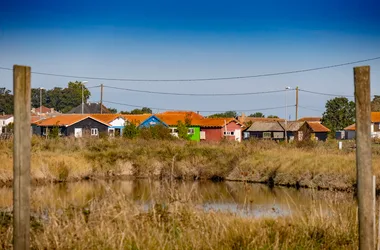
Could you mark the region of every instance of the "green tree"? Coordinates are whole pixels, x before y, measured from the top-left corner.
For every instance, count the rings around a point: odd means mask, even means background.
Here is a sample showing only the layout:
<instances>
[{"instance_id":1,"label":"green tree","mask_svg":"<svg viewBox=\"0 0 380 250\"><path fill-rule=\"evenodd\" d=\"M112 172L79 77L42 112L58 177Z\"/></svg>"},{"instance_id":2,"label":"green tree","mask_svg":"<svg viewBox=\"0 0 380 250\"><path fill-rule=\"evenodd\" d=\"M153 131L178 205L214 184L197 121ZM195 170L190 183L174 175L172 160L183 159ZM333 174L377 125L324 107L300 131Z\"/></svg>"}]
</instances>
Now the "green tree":
<instances>
[{"instance_id":1,"label":"green tree","mask_svg":"<svg viewBox=\"0 0 380 250\"><path fill-rule=\"evenodd\" d=\"M280 118L278 116L274 115L268 115L267 118Z\"/></svg>"},{"instance_id":2,"label":"green tree","mask_svg":"<svg viewBox=\"0 0 380 250\"><path fill-rule=\"evenodd\" d=\"M153 113L151 109L147 107L144 107L140 109L134 109L129 112L130 111L121 111L121 114L151 114Z\"/></svg>"},{"instance_id":3,"label":"green tree","mask_svg":"<svg viewBox=\"0 0 380 250\"><path fill-rule=\"evenodd\" d=\"M260 112L255 112L257 113L251 114L250 113L249 117L256 117L263 118L266 116L264 114Z\"/></svg>"},{"instance_id":4,"label":"green tree","mask_svg":"<svg viewBox=\"0 0 380 250\"><path fill-rule=\"evenodd\" d=\"M123 137L130 139L136 138L139 134L139 130L135 123L128 123L130 122L126 123L123 129L122 134L123 132Z\"/></svg>"},{"instance_id":5,"label":"green tree","mask_svg":"<svg viewBox=\"0 0 380 250\"><path fill-rule=\"evenodd\" d=\"M117 113L117 109L113 108L106 108L111 112L109 113L116 114Z\"/></svg>"},{"instance_id":6,"label":"green tree","mask_svg":"<svg viewBox=\"0 0 380 250\"><path fill-rule=\"evenodd\" d=\"M52 128L49 132L48 134L49 138L54 139L59 138L60 129L57 123L56 125L52 127Z\"/></svg>"},{"instance_id":7,"label":"green tree","mask_svg":"<svg viewBox=\"0 0 380 250\"><path fill-rule=\"evenodd\" d=\"M34 108L40 107L40 89L38 88L32 88L31 91L31 106ZM44 89L41 90L42 96L41 101L42 99L42 104L43 106L47 106L47 102L46 93L47 91Z\"/></svg>"},{"instance_id":8,"label":"green tree","mask_svg":"<svg viewBox=\"0 0 380 250\"><path fill-rule=\"evenodd\" d=\"M353 101L349 101L346 97L337 97L327 101L325 106L326 110L323 114L322 120L322 124L329 128L334 135L336 131L341 130L355 122L355 104Z\"/></svg>"},{"instance_id":9,"label":"green tree","mask_svg":"<svg viewBox=\"0 0 380 250\"><path fill-rule=\"evenodd\" d=\"M380 97L379 95L375 95L371 103L371 111L374 112L380 112Z\"/></svg>"},{"instance_id":10,"label":"green tree","mask_svg":"<svg viewBox=\"0 0 380 250\"><path fill-rule=\"evenodd\" d=\"M190 135L188 133L188 126L184 123L182 121L178 121L177 124L178 137L182 139L188 140L190 139Z\"/></svg>"},{"instance_id":11,"label":"green tree","mask_svg":"<svg viewBox=\"0 0 380 250\"><path fill-rule=\"evenodd\" d=\"M237 117L237 112L235 111L227 111L223 113L218 113L210 115L209 118L233 118Z\"/></svg>"},{"instance_id":12,"label":"green tree","mask_svg":"<svg viewBox=\"0 0 380 250\"><path fill-rule=\"evenodd\" d=\"M14 106L13 101L13 96L11 93L11 91L4 88L1 88L0 91L0 111L1 115L4 111L5 114L13 114L13 110Z\"/></svg>"}]
</instances>

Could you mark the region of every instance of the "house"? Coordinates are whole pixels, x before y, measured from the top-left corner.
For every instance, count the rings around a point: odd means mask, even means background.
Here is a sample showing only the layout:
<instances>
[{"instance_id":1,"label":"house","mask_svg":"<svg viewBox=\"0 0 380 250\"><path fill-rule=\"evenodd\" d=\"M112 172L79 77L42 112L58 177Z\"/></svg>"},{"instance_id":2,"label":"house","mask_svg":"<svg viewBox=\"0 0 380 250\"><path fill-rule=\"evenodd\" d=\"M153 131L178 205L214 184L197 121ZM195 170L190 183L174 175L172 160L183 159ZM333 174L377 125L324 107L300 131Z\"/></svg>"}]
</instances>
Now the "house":
<instances>
[{"instance_id":1,"label":"house","mask_svg":"<svg viewBox=\"0 0 380 250\"><path fill-rule=\"evenodd\" d=\"M32 107L31 114L33 116L48 116L61 114L59 112L54 110L54 108L48 108L44 106L39 106L41 107L33 108Z\"/></svg>"},{"instance_id":2,"label":"house","mask_svg":"<svg viewBox=\"0 0 380 250\"><path fill-rule=\"evenodd\" d=\"M200 126L202 119L206 119L205 118L197 113L190 111L168 111L155 115L163 122L168 125L172 135L178 137L178 133L177 126L179 122L180 122L187 126L189 139L195 141L200 141Z\"/></svg>"},{"instance_id":3,"label":"house","mask_svg":"<svg viewBox=\"0 0 380 250\"><path fill-rule=\"evenodd\" d=\"M70 136L81 137L85 135L97 136L101 133L107 133L110 125L107 123L85 114L84 115L78 114L72 114L68 115L62 115L49 118L38 121L33 125L33 133L43 136L47 136L51 132L54 127L59 127L59 135L66 136Z\"/></svg>"},{"instance_id":4,"label":"house","mask_svg":"<svg viewBox=\"0 0 380 250\"><path fill-rule=\"evenodd\" d=\"M345 128L344 129L344 139L351 140L356 138L356 124L353 124L349 126ZM372 131L372 128L371 129Z\"/></svg>"},{"instance_id":5,"label":"house","mask_svg":"<svg viewBox=\"0 0 380 250\"><path fill-rule=\"evenodd\" d=\"M328 134L330 131L329 129L318 122L304 122L303 124L298 131L298 136L297 140L302 141L307 140L311 140L326 141Z\"/></svg>"},{"instance_id":6,"label":"house","mask_svg":"<svg viewBox=\"0 0 380 250\"><path fill-rule=\"evenodd\" d=\"M88 102L83 104L83 114L100 114L101 112L101 106L102 108L102 113L107 114L112 113L103 105L98 104L100 103L92 103ZM82 104L81 104L76 107L72 109L67 113L69 114L82 114Z\"/></svg>"},{"instance_id":7,"label":"house","mask_svg":"<svg viewBox=\"0 0 380 250\"><path fill-rule=\"evenodd\" d=\"M0 115L0 133L1 135L4 131L4 133L6 132L6 128L9 124L14 122L14 118L13 115L7 115L3 113L4 114Z\"/></svg>"},{"instance_id":8,"label":"house","mask_svg":"<svg viewBox=\"0 0 380 250\"><path fill-rule=\"evenodd\" d=\"M266 121L260 122L256 121L249 127L244 131L244 139L254 138L263 139L280 140L284 140L284 127L277 121Z\"/></svg>"},{"instance_id":9,"label":"house","mask_svg":"<svg viewBox=\"0 0 380 250\"><path fill-rule=\"evenodd\" d=\"M296 121L301 122L316 122L320 123L322 122L322 118L320 117L304 117L299 119Z\"/></svg>"},{"instance_id":10,"label":"house","mask_svg":"<svg viewBox=\"0 0 380 250\"><path fill-rule=\"evenodd\" d=\"M200 141L220 141L224 139L235 141L241 141L242 126L235 118L205 118L200 120L196 122L199 123L200 129Z\"/></svg>"},{"instance_id":11,"label":"house","mask_svg":"<svg viewBox=\"0 0 380 250\"><path fill-rule=\"evenodd\" d=\"M162 125L166 127L168 127L168 125L162 121L155 115L152 115L145 120L141 122L138 126L140 128L149 127L151 126Z\"/></svg>"},{"instance_id":12,"label":"house","mask_svg":"<svg viewBox=\"0 0 380 250\"><path fill-rule=\"evenodd\" d=\"M151 114L123 114L121 115L127 122L135 124L137 126L139 126L145 121L153 115Z\"/></svg>"},{"instance_id":13,"label":"house","mask_svg":"<svg viewBox=\"0 0 380 250\"><path fill-rule=\"evenodd\" d=\"M242 115L238 117L237 118L240 124L246 125L248 127L254 122L268 122L285 121L284 119L280 118L273 118L255 117L247 117L243 112Z\"/></svg>"},{"instance_id":14,"label":"house","mask_svg":"<svg viewBox=\"0 0 380 250\"><path fill-rule=\"evenodd\" d=\"M286 131L288 140L291 141L295 140L299 140L299 130L304 123L305 122L295 121L287 121L287 126ZM285 122L279 122L282 127L284 128L284 133L285 131Z\"/></svg>"},{"instance_id":15,"label":"house","mask_svg":"<svg viewBox=\"0 0 380 250\"><path fill-rule=\"evenodd\" d=\"M120 114L90 114L90 116L96 119L105 123L110 124L110 125L108 128L108 134L111 136L122 136L122 131L125 125L125 118Z\"/></svg>"},{"instance_id":16,"label":"house","mask_svg":"<svg viewBox=\"0 0 380 250\"><path fill-rule=\"evenodd\" d=\"M380 112L371 112L371 138L380 138ZM353 124L349 126L345 128L344 127L345 135L345 139L354 139L356 135L356 126L357 125Z\"/></svg>"}]
</instances>

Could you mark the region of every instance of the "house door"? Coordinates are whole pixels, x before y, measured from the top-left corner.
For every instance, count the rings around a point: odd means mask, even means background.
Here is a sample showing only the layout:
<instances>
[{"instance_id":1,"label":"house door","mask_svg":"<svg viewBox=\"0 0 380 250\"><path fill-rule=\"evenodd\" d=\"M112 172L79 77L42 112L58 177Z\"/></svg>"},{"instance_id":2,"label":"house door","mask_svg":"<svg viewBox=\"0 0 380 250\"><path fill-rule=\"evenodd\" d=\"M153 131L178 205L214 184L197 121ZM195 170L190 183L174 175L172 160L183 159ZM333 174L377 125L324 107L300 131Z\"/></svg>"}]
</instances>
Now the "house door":
<instances>
[{"instance_id":1,"label":"house door","mask_svg":"<svg viewBox=\"0 0 380 250\"><path fill-rule=\"evenodd\" d=\"M74 130L74 134L76 138L78 138L82 137L82 128L75 128Z\"/></svg>"},{"instance_id":2,"label":"house door","mask_svg":"<svg viewBox=\"0 0 380 250\"><path fill-rule=\"evenodd\" d=\"M240 143L241 139L241 131L242 130L239 129L235 130L234 134L235 136L235 141L239 141Z\"/></svg>"}]
</instances>

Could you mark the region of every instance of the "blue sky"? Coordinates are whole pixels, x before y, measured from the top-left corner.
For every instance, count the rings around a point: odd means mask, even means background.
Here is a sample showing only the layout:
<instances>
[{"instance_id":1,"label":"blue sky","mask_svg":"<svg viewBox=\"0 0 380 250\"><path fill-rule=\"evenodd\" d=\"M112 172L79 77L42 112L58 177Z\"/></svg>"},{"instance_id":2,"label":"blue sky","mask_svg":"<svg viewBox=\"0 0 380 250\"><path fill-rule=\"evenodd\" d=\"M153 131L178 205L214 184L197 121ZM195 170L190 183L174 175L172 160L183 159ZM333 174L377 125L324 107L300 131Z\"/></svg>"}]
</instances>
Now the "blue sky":
<instances>
[{"instance_id":1,"label":"blue sky","mask_svg":"<svg viewBox=\"0 0 380 250\"><path fill-rule=\"evenodd\" d=\"M380 56L380 4L375 1L308 1L76 1L3 1L0 5L0 67L10 67L14 64L30 65L33 71L72 75L114 78L163 79L225 77L243 75L251 75L309 68L342 63ZM279 90L289 86L314 91L353 95L353 65L343 67L304 73L252 79L203 82L131 82L88 80L89 87L102 83L106 85L154 91L188 93L228 93ZM207 97L150 95L110 89L105 89L104 99L110 101L157 108L213 111L259 109L286 105L284 93L253 96ZM300 105L314 110L300 109L300 116L315 116L320 114L328 97L300 92ZM32 75L32 87L65 86L68 81L78 79ZM364 63L371 66L372 94L380 94L380 60ZM12 72L0 70L0 87L12 88ZM286 111L282 108L262 112L284 117ZM100 101L99 89L92 89L91 101ZM294 104L294 92L288 92L288 104ZM120 110L130 110L127 106L107 104ZM288 113L294 119L294 108L289 108Z\"/></svg>"}]
</instances>

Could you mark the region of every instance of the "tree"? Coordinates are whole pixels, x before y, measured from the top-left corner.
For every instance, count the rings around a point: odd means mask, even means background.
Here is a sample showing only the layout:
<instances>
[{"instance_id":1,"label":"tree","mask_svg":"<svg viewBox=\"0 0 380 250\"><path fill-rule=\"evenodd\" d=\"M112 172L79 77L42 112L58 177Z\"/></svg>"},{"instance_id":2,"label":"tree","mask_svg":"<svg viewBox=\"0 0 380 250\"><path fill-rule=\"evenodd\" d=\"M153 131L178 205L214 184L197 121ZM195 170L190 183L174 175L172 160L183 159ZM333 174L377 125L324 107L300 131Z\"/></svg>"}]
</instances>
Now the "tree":
<instances>
[{"instance_id":1,"label":"tree","mask_svg":"<svg viewBox=\"0 0 380 250\"><path fill-rule=\"evenodd\" d=\"M374 112L380 112L380 97L379 95L375 95L371 103L371 111Z\"/></svg>"},{"instance_id":2,"label":"tree","mask_svg":"<svg viewBox=\"0 0 380 250\"><path fill-rule=\"evenodd\" d=\"M256 117L263 118L266 116L264 114L260 112L255 112L257 113L251 114L250 113L249 117Z\"/></svg>"},{"instance_id":3,"label":"tree","mask_svg":"<svg viewBox=\"0 0 380 250\"><path fill-rule=\"evenodd\" d=\"M32 88L31 91L31 106L34 108L40 107L40 99L42 100L42 104L43 106L47 106L47 100L46 95L47 91L44 89L42 89L40 93L40 88ZM42 92L42 99L40 94L41 94Z\"/></svg>"},{"instance_id":4,"label":"tree","mask_svg":"<svg viewBox=\"0 0 380 250\"><path fill-rule=\"evenodd\" d=\"M122 132L124 137L131 139L135 138L139 135L139 131L135 123L127 122L124 127Z\"/></svg>"},{"instance_id":5,"label":"tree","mask_svg":"<svg viewBox=\"0 0 380 250\"><path fill-rule=\"evenodd\" d=\"M151 109L147 107L144 107L140 109L135 109L129 112L130 111L121 111L121 114L151 114L153 113Z\"/></svg>"},{"instance_id":6,"label":"tree","mask_svg":"<svg viewBox=\"0 0 380 250\"><path fill-rule=\"evenodd\" d=\"M106 108L111 112L109 113L116 114L117 113L117 109L113 108Z\"/></svg>"},{"instance_id":7,"label":"tree","mask_svg":"<svg viewBox=\"0 0 380 250\"><path fill-rule=\"evenodd\" d=\"M186 124L181 121L178 121L177 124L178 137L182 139L188 140L190 139L190 135L188 133L188 128Z\"/></svg>"},{"instance_id":8,"label":"tree","mask_svg":"<svg viewBox=\"0 0 380 250\"><path fill-rule=\"evenodd\" d=\"M209 116L209 118L233 118L237 117L237 112L235 111L227 111L223 113L217 113Z\"/></svg>"},{"instance_id":9,"label":"tree","mask_svg":"<svg viewBox=\"0 0 380 250\"><path fill-rule=\"evenodd\" d=\"M5 114L13 114L13 110L14 106L13 101L14 100L10 90L8 90L4 88L2 88L0 94L0 111L1 115L4 111Z\"/></svg>"},{"instance_id":10,"label":"tree","mask_svg":"<svg viewBox=\"0 0 380 250\"><path fill-rule=\"evenodd\" d=\"M274 115L268 115L267 118L280 118L278 116Z\"/></svg>"},{"instance_id":11,"label":"tree","mask_svg":"<svg viewBox=\"0 0 380 250\"><path fill-rule=\"evenodd\" d=\"M326 110L323 114L322 120L322 124L329 128L334 135L337 130L341 130L355 122L355 104L353 101L349 101L346 97L337 97L327 101L325 106Z\"/></svg>"}]
</instances>

